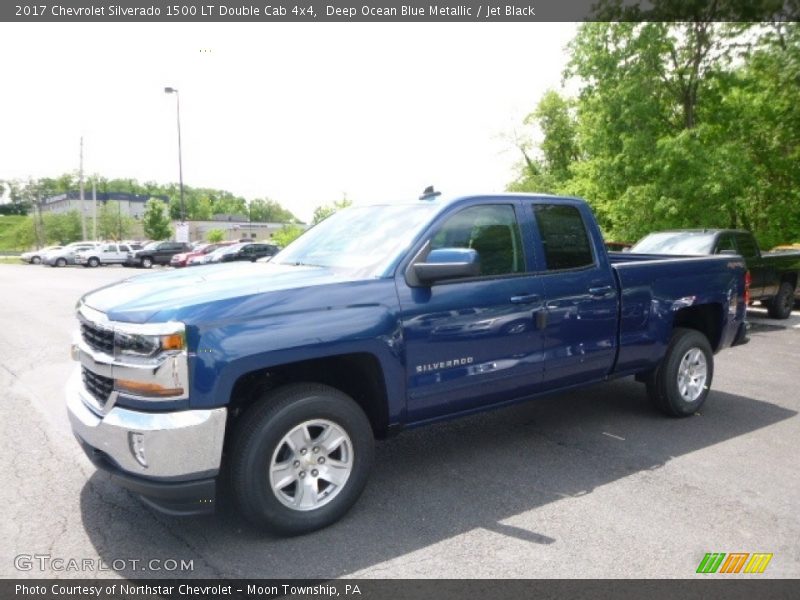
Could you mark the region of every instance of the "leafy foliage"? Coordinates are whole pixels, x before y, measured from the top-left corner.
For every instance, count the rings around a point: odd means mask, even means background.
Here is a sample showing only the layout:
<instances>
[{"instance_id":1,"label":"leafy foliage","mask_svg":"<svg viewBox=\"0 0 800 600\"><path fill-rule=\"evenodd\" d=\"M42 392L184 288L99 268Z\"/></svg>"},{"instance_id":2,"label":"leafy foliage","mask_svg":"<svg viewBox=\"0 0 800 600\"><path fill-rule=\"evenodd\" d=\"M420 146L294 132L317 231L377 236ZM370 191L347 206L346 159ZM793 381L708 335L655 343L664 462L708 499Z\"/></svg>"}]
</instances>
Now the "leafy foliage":
<instances>
[{"instance_id":1,"label":"leafy foliage","mask_svg":"<svg viewBox=\"0 0 800 600\"><path fill-rule=\"evenodd\" d=\"M163 240L169 238L172 234L170 223L170 219L163 201L154 198L147 201L142 220L144 232L147 237L152 240Z\"/></svg>"},{"instance_id":2,"label":"leafy foliage","mask_svg":"<svg viewBox=\"0 0 800 600\"><path fill-rule=\"evenodd\" d=\"M733 227L753 230L764 247L800 239L800 68L800 34L797 23L762 24L601 22L583 24L570 45L571 59L565 76L578 80L580 92L574 100L549 90L525 122L537 127L541 140L535 153L521 143L523 159L517 179L508 186L512 190L553 192L584 197L592 204L609 238L632 241L651 231L679 227Z\"/></svg>"},{"instance_id":3,"label":"leafy foliage","mask_svg":"<svg viewBox=\"0 0 800 600\"><path fill-rule=\"evenodd\" d=\"M318 206L313 213L312 225L315 225L322 221L339 210L352 205L352 201L344 197L342 199L326 205Z\"/></svg>"},{"instance_id":4,"label":"leafy foliage","mask_svg":"<svg viewBox=\"0 0 800 600\"><path fill-rule=\"evenodd\" d=\"M253 222L264 222L295 223L300 221L292 213L273 200L258 198L251 201L249 207L246 199L222 190L184 186L184 201L187 220L208 220L218 214L232 214L249 215ZM56 195L75 191L79 188L78 173L72 172L59 177L22 180L0 180L0 192L9 202L0 205L0 214L27 214L39 200ZM110 179L94 174L84 182L87 199L91 194L93 184L98 193L128 193L153 197L167 197L169 201L169 214L172 219L180 219L180 189L178 184L159 184L152 182L141 183L134 179Z\"/></svg>"},{"instance_id":5,"label":"leafy foliage","mask_svg":"<svg viewBox=\"0 0 800 600\"><path fill-rule=\"evenodd\" d=\"M296 239L305 231L301 226L294 224L287 224L273 234L271 240L277 245L283 249Z\"/></svg>"},{"instance_id":6,"label":"leafy foliage","mask_svg":"<svg viewBox=\"0 0 800 600\"><path fill-rule=\"evenodd\" d=\"M206 237L207 241L211 243L215 243L223 241L225 234L224 230L218 229L212 229L207 232Z\"/></svg>"},{"instance_id":7,"label":"leafy foliage","mask_svg":"<svg viewBox=\"0 0 800 600\"><path fill-rule=\"evenodd\" d=\"M115 240L120 241L129 237L133 229L135 221L131 216L122 213L120 203L112 201L102 203L98 202L99 206L97 212L97 231L98 239Z\"/></svg>"}]
</instances>

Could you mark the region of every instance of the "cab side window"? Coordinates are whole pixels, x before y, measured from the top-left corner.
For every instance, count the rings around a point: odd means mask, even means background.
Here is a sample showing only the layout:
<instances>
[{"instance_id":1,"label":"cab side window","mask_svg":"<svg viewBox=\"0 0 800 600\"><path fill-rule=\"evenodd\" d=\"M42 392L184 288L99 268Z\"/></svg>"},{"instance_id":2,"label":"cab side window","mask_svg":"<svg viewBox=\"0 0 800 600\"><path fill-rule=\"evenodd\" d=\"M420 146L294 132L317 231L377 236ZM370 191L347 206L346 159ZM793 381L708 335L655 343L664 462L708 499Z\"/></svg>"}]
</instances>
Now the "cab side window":
<instances>
[{"instance_id":1,"label":"cab side window","mask_svg":"<svg viewBox=\"0 0 800 600\"><path fill-rule=\"evenodd\" d=\"M759 254L754 240L750 235L744 234L736 234L736 243L738 247L739 254L747 258L754 258Z\"/></svg>"},{"instance_id":2,"label":"cab side window","mask_svg":"<svg viewBox=\"0 0 800 600\"><path fill-rule=\"evenodd\" d=\"M581 268L593 265L594 261L591 245L584 222L578 209L572 206L556 204L535 204L534 209L538 231L544 248L547 270L560 270Z\"/></svg>"},{"instance_id":3,"label":"cab side window","mask_svg":"<svg viewBox=\"0 0 800 600\"><path fill-rule=\"evenodd\" d=\"M431 249L448 248L472 248L479 254L481 269L481 276L497 276L523 272L525 268L519 228L513 206L509 205L485 205L465 209L449 218L431 240Z\"/></svg>"},{"instance_id":4,"label":"cab side window","mask_svg":"<svg viewBox=\"0 0 800 600\"><path fill-rule=\"evenodd\" d=\"M738 253L738 250L735 244L732 235L724 234L720 236L715 252L718 254L724 251L732 251Z\"/></svg>"}]
</instances>

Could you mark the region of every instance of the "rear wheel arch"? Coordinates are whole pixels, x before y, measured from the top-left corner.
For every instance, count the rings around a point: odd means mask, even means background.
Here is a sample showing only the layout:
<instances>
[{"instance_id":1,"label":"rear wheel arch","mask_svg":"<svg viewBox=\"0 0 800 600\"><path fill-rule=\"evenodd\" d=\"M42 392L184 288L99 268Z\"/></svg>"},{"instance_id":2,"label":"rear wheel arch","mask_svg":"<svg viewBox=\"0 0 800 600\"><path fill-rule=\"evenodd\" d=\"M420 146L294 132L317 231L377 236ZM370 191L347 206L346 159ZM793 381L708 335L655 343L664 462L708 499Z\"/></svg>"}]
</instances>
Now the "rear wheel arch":
<instances>
[{"instance_id":1,"label":"rear wheel arch","mask_svg":"<svg viewBox=\"0 0 800 600\"><path fill-rule=\"evenodd\" d=\"M713 379L714 369L713 351L705 335L695 329L680 327L674 329L664 357L658 366L645 380L648 395L654 406L667 415L675 417L685 417L696 413L705 402Z\"/></svg>"},{"instance_id":2,"label":"rear wheel arch","mask_svg":"<svg viewBox=\"0 0 800 600\"><path fill-rule=\"evenodd\" d=\"M682 308L675 312L673 319L673 332L679 328L692 329L700 332L706 337L714 353L719 349L723 328L723 309L720 303L708 303Z\"/></svg>"}]
</instances>

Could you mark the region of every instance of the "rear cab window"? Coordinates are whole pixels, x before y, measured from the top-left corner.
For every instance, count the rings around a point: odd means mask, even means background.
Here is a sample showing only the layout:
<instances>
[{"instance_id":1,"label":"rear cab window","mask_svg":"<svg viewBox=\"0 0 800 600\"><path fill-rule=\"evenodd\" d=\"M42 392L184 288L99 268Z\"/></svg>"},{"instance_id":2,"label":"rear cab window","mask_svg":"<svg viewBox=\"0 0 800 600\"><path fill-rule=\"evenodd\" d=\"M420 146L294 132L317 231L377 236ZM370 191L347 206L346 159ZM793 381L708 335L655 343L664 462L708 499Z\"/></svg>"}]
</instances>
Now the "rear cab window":
<instances>
[{"instance_id":1,"label":"rear cab window","mask_svg":"<svg viewBox=\"0 0 800 600\"><path fill-rule=\"evenodd\" d=\"M736 233L736 245L737 243L739 253L744 257L749 258L754 258L758 256L758 248L752 236L745 233Z\"/></svg>"},{"instance_id":2,"label":"rear cab window","mask_svg":"<svg viewBox=\"0 0 800 600\"><path fill-rule=\"evenodd\" d=\"M533 206L537 229L544 251L544 255L547 271L578 269L594 266L595 262L590 239L583 219L578 208L569 205L541 203Z\"/></svg>"}]
</instances>

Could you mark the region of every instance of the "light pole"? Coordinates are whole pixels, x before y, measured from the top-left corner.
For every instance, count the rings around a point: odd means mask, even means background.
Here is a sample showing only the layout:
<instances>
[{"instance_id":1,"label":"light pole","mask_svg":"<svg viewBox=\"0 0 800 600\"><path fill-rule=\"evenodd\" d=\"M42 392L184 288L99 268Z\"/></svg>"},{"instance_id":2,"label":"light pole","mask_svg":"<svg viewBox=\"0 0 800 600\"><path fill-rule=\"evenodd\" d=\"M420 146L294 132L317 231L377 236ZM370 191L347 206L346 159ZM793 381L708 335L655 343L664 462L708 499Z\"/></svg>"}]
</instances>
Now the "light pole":
<instances>
[{"instance_id":1,"label":"light pole","mask_svg":"<svg viewBox=\"0 0 800 600\"><path fill-rule=\"evenodd\" d=\"M181 138L180 113L180 106L179 93L178 89L170 87L165 87L163 91L167 94L175 93L177 102L177 125L178 137L179 171L180 201L180 212L181 222L185 223L185 215L184 192L182 173L182 161Z\"/></svg>"}]
</instances>

